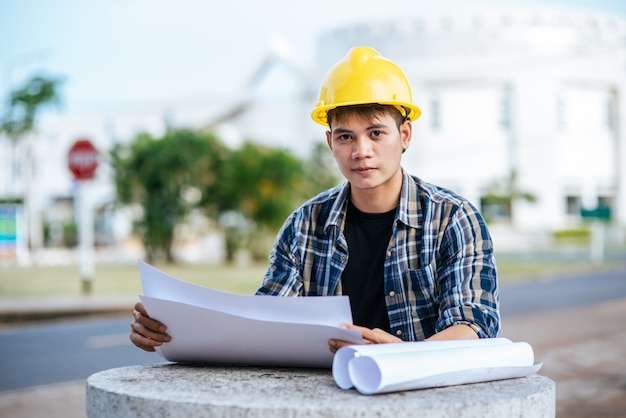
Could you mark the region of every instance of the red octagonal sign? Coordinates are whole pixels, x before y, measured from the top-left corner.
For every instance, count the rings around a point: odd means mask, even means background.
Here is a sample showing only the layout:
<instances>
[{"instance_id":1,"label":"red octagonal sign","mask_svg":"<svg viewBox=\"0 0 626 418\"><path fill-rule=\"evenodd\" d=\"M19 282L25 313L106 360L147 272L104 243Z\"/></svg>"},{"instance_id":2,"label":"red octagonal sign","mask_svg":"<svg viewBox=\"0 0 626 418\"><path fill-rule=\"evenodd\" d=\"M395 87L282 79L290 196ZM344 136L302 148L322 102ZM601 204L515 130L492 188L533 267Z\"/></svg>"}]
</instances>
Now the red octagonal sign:
<instances>
[{"instance_id":1,"label":"red octagonal sign","mask_svg":"<svg viewBox=\"0 0 626 418\"><path fill-rule=\"evenodd\" d=\"M85 180L93 178L98 165L98 151L88 139L78 139L70 149L68 155L68 163L69 169L77 180Z\"/></svg>"}]
</instances>

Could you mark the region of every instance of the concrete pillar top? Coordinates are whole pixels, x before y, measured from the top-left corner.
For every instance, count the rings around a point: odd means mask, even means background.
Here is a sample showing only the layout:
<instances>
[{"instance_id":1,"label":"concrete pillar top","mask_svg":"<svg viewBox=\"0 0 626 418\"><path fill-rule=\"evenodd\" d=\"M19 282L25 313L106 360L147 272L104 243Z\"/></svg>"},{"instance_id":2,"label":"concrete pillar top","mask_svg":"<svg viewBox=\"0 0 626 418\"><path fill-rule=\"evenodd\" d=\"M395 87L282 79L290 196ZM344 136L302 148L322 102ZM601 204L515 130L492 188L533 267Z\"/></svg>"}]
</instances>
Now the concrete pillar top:
<instances>
[{"instance_id":1,"label":"concrete pillar top","mask_svg":"<svg viewBox=\"0 0 626 418\"><path fill-rule=\"evenodd\" d=\"M106 370L90 376L87 381L87 417L151 417L155 416L182 417L342 417L350 416L367 417L392 416L396 418L408 416L453 417L514 416L555 417L555 385L552 380L538 375L516 379L368 396L362 395L355 390L343 390L337 387L329 369L310 369L259 367L236 367L188 365L163 363L143 366L133 366Z\"/></svg>"}]
</instances>

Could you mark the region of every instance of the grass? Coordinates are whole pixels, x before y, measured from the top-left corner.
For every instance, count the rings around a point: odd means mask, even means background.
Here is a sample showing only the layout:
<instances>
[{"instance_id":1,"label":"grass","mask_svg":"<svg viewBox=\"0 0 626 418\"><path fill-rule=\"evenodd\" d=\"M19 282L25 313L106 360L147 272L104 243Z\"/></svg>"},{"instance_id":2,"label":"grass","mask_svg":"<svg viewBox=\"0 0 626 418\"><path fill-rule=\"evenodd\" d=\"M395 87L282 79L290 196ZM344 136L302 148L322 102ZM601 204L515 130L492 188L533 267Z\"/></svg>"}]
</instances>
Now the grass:
<instances>
[{"instance_id":1,"label":"grass","mask_svg":"<svg viewBox=\"0 0 626 418\"><path fill-rule=\"evenodd\" d=\"M0 267L0 298L17 297L43 297L80 295L82 290L78 266L64 266ZM223 265L198 265L168 264L154 266L177 278L215 289L242 294L251 294L256 290L267 267L266 263L241 266ZM610 262L597 266L587 260L534 262L515 260L498 261L499 278L501 283L507 283L525 280L534 280L549 276L602 269L613 268ZM138 265L118 265L104 264L96 265L92 285L92 295L128 295L141 293Z\"/></svg>"},{"instance_id":2,"label":"grass","mask_svg":"<svg viewBox=\"0 0 626 418\"><path fill-rule=\"evenodd\" d=\"M63 296L80 295L82 287L78 266L34 266L32 267L8 267L0 268L0 297ZM266 265L235 266L221 265L197 265L170 264L154 266L177 278L209 287L234 293L249 294L256 290L266 269ZM92 279L92 294L99 295L126 294L141 294L141 288L138 265L110 265L96 265L94 275Z\"/></svg>"}]
</instances>

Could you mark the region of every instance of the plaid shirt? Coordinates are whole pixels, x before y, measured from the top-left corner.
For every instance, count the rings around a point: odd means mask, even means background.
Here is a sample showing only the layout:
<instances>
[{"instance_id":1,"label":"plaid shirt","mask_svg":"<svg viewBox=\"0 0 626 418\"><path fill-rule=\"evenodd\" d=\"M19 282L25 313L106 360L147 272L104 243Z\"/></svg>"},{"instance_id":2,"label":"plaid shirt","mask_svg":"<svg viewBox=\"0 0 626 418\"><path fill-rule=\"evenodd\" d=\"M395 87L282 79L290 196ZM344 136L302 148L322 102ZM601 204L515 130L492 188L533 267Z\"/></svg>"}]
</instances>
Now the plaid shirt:
<instances>
[{"instance_id":1,"label":"plaid shirt","mask_svg":"<svg viewBox=\"0 0 626 418\"><path fill-rule=\"evenodd\" d=\"M435 186L403 172L403 184L384 267L385 300L392 333L407 341L419 341L455 324L466 324L473 328L481 338L497 337L500 326L497 274L491 239L483 218L468 201L448 190ZM257 294L292 296L341 295L341 275L348 262L349 250L343 233L350 186L346 183L326 191L306 202L287 219L278 235L270 256L270 265Z\"/></svg>"}]
</instances>

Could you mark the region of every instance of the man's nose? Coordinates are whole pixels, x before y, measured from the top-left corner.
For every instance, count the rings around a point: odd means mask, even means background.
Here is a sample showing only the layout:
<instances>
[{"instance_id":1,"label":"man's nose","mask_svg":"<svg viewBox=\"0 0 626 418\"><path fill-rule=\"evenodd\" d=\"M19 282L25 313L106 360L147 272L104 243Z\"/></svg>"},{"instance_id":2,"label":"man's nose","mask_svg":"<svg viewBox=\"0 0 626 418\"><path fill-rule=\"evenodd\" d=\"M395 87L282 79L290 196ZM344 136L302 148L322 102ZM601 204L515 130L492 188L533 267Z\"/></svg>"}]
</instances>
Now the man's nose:
<instances>
[{"instance_id":1,"label":"man's nose","mask_svg":"<svg viewBox=\"0 0 626 418\"><path fill-rule=\"evenodd\" d=\"M372 150L372 142L369 138L365 137L357 137L353 144L352 157L355 159L367 158L365 157L371 156Z\"/></svg>"}]
</instances>

